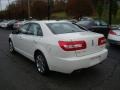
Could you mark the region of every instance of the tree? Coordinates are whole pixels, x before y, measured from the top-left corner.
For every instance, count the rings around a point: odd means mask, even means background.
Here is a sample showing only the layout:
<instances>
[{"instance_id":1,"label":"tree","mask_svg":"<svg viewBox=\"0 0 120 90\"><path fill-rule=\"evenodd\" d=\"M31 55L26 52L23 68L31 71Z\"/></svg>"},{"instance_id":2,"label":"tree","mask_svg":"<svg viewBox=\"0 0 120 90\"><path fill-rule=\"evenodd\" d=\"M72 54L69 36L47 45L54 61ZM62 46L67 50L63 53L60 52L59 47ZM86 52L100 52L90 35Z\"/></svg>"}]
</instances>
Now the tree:
<instances>
[{"instance_id":1,"label":"tree","mask_svg":"<svg viewBox=\"0 0 120 90\"><path fill-rule=\"evenodd\" d=\"M112 2L112 14L114 18L116 17L119 7L117 2L118 1L114 0Z\"/></svg>"},{"instance_id":2,"label":"tree","mask_svg":"<svg viewBox=\"0 0 120 90\"><path fill-rule=\"evenodd\" d=\"M56 12L64 11L65 9L65 1L63 0L57 0L55 1L54 2L54 6L53 11Z\"/></svg>"},{"instance_id":3,"label":"tree","mask_svg":"<svg viewBox=\"0 0 120 90\"><path fill-rule=\"evenodd\" d=\"M110 0L93 0L95 8L96 8L96 11L100 19L101 19L101 18L103 14L104 10L107 11L105 10L107 6L108 7L108 6L110 2ZM112 2L112 16L115 18L117 14L119 7L117 1L118 0L111 0ZM107 9L108 9L108 8L107 8Z\"/></svg>"},{"instance_id":4,"label":"tree","mask_svg":"<svg viewBox=\"0 0 120 90\"><path fill-rule=\"evenodd\" d=\"M31 9L32 13L32 17L35 18L41 19L47 17L48 13L48 4L46 2L42 1L35 0L37 1L32 2Z\"/></svg>"},{"instance_id":5,"label":"tree","mask_svg":"<svg viewBox=\"0 0 120 90\"><path fill-rule=\"evenodd\" d=\"M69 0L67 4L66 9L67 14L76 18L77 19L84 16L90 16L94 14L94 8L91 0Z\"/></svg>"},{"instance_id":6,"label":"tree","mask_svg":"<svg viewBox=\"0 0 120 90\"><path fill-rule=\"evenodd\" d=\"M12 18L19 19L23 19L28 18L28 1L26 0L17 0L9 4L6 8L6 10L2 11L1 10L0 17L5 18L14 19ZM41 19L46 17L47 16L48 8L48 3L46 1L42 0L30 0L30 4L31 12L32 15L30 15L34 18L36 18Z\"/></svg>"},{"instance_id":7,"label":"tree","mask_svg":"<svg viewBox=\"0 0 120 90\"><path fill-rule=\"evenodd\" d=\"M104 0L98 0L96 4L96 10L99 18L101 19L101 18L103 14L104 8L104 4L105 6Z\"/></svg>"}]
</instances>

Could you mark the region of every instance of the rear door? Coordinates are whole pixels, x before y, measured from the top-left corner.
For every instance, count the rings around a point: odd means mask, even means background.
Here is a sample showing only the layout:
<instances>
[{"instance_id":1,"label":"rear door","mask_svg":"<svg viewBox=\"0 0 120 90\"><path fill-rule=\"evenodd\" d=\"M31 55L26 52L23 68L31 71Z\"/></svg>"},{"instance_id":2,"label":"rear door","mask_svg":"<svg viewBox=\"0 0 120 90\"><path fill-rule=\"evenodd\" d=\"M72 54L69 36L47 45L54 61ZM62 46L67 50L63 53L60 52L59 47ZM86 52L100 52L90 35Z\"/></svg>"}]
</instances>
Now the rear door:
<instances>
[{"instance_id":1,"label":"rear door","mask_svg":"<svg viewBox=\"0 0 120 90\"><path fill-rule=\"evenodd\" d=\"M23 50L26 54L27 55L30 57L33 57L34 52L36 47L35 47L37 43L38 45L38 43L37 39L38 41L42 35L42 33L40 25L36 23L30 23L30 26L27 32L27 35L25 36L23 36Z\"/></svg>"}]
</instances>

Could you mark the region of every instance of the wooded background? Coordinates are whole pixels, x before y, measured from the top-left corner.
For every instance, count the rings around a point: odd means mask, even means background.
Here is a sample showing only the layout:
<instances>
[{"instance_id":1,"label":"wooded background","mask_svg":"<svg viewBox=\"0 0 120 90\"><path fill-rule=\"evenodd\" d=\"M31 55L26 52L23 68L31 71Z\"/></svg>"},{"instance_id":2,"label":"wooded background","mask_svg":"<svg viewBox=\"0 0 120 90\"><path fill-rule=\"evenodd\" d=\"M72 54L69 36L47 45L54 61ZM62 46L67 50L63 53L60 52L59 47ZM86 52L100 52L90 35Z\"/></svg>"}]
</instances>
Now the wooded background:
<instances>
[{"instance_id":1,"label":"wooded background","mask_svg":"<svg viewBox=\"0 0 120 90\"><path fill-rule=\"evenodd\" d=\"M108 16L109 0L50 0L50 5L51 17L55 19L61 17L58 17L63 15L64 20L66 18L75 18L77 19L84 16L88 16L100 18L103 18ZM28 18L28 0L16 0L8 5L5 10L0 11L0 19L24 19ZM31 17L37 19L43 19L47 18L48 14L48 0L29 0L30 14ZM118 18L117 15L120 16L120 15L118 15L120 11L119 8L119 4L117 0L112 0L112 15L114 18ZM61 13L57 15L57 13Z\"/></svg>"}]
</instances>

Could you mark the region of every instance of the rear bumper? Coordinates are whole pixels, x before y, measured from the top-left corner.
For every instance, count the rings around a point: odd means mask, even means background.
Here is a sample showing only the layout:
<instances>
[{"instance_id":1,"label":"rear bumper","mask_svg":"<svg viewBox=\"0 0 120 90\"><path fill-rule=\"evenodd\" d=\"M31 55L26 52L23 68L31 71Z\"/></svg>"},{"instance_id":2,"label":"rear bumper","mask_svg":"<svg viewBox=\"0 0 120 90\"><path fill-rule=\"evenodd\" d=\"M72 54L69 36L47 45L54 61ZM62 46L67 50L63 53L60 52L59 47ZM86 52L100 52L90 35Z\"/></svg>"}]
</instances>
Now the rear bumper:
<instances>
[{"instance_id":1,"label":"rear bumper","mask_svg":"<svg viewBox=\"0 0 120 90\"><path fill-rule=\"evenodd\" d=\"M100 63L107 58L108 52L107 48L106 50L105 48L104 50L97 53L96 53L89 55L81 57L66 58L59 58L56 60L55 61L54 66L51 67L51 70L57 71L65 73L71 73L76 70L84 68L87 68L95 65Z\"/></svg>"},{"instance_id":2,"label":"rear bumper","mask_svg":"<svg viewBox=\"0 0 120 90\"><path fill-rule=\"evenodd\" d=\"M120 45L120 41L112 40L108 39L110 40L108 40L110 44Z\"/></svg>"},{"instance_id":3,"label":"rear bumper","mask_svg":"<svg viewBox=\"0 0 120 90\"><path fill-rule=\"evenodd\" d=\"M120 45L120 36L118 35L109 35L108 40L110 44Z\"/></svg>"}]
</instances>

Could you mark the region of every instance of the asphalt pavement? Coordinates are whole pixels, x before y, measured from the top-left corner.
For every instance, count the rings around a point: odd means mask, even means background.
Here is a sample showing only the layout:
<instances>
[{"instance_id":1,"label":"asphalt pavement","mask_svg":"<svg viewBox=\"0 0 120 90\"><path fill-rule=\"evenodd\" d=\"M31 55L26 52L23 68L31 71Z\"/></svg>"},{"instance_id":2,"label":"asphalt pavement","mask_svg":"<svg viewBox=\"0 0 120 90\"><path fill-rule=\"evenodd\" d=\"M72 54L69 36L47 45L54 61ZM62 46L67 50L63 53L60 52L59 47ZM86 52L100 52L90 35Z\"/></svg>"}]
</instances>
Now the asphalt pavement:
<instances>
[{"instance_id":1,"label":"asphalt pavement","mask_svg":"<svg viewBox=\"0 0 120 90\"><path fill-rule=\"evenodd\" d=\"M120 48L119 46L115 46L109 47L109 54L107 59L102 63L90 68L81 70L77 72L75 72L69 75L56 72L52 72L47 76L43 76L41 75L36 71L35 64L23 56L17 53L13 55L9 53L8 46L8 34L12 31L8 30L4 30L0 29L0 90L120 90Z\"/></svg>"}]
</instances>

